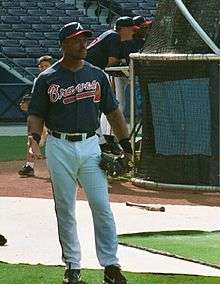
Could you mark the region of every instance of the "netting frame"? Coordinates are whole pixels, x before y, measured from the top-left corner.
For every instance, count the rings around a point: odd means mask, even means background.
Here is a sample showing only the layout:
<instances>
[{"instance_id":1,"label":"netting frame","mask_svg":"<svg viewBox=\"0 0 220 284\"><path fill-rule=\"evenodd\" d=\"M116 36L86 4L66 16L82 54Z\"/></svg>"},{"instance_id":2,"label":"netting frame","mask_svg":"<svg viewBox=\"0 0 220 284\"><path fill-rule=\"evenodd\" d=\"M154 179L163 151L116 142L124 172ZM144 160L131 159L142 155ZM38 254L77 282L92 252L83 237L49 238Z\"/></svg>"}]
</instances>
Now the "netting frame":
<instances>
[{"instance_id":1,"label":"netting frame","mask_svg":"<svg viewBox=\"0 0 220 284\"><path fill-rule=\"evenodd\" d=\"M135 124L135 106L134 102L135 92L135 85L134 83L136 74L135 69L136 64L141 63L139 62L148 64L158 62L189 62L196 62L194 61L200 62L204 61L209 62L218 62L218 90L220 90L220 56L213 54L189 54L167 53L156 54L144 53L131 53L130 56L130 63L129 67L130 71L130 80L131 84L130 95L130 108L131 112L130 121L131 129ZM198 185L191 184L187 185L183 184L164 183L153 181L149 181L139 177L133 177L131 180L134 185L139 186L145 188L157 189L161 190L163 189L174 190L172 189L181 190L188 190L209 191L220 192L220 186ZM135 137L132 137L132 144L134 148L135 142ZM218 174L219 176L219 169ZM218 157L219 160L219 154Z\"/></svg>"}]
</instances>

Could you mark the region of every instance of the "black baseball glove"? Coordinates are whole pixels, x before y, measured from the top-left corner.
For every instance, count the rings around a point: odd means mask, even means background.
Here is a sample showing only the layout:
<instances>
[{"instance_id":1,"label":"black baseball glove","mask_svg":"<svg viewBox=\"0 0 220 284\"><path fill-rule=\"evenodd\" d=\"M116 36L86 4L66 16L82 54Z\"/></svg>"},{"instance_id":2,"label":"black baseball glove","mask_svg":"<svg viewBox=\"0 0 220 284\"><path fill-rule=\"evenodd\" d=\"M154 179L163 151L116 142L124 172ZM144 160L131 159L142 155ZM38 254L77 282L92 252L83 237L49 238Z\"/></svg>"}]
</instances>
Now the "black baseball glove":
<instances>
[{"instance_id":1,"label":"black baseball glove","mask_svg":"<svg viewBox=\"0 0 220 284\"><path fill-rule=\"evenodd\" d=\"M106 172L108 176L115 177L122 176L127 173L131 171L132 167L132 163L130 159L125 155L115 156L117 155L110 154L103 152L101 155L100 168Z\"/></svg>"}]
</instances>

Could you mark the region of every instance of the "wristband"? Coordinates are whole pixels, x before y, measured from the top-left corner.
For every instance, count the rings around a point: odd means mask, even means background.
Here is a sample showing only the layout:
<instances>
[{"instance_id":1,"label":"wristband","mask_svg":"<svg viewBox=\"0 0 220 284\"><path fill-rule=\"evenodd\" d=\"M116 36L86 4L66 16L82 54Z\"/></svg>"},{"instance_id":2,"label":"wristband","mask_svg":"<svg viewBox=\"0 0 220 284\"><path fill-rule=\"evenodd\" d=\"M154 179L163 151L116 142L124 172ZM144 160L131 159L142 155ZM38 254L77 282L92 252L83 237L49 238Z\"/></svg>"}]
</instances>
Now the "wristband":
<instances>
[{"instance_id":1,"label":"wristband","mask_svg":"<svg viewBox=\"0 0 220 284\"><path fill-rule=\"evenodd\" d=\"M125 153L133 154L133 153L130 141L129 142L129 138L125 138L121 140L120 139L119 143Z\"/></svg>"},{"instance_id":2,"label":"wristband","mask_svg":"<svg viewBox=\"0 0 220 284\"><path fill-rule=\"evenodd\" d=\"M41 139L41 135L37 133L33 132L35 133L31 133L31 135L30 135L37 143L38 145Z\"/></svg>"}]
</instances>

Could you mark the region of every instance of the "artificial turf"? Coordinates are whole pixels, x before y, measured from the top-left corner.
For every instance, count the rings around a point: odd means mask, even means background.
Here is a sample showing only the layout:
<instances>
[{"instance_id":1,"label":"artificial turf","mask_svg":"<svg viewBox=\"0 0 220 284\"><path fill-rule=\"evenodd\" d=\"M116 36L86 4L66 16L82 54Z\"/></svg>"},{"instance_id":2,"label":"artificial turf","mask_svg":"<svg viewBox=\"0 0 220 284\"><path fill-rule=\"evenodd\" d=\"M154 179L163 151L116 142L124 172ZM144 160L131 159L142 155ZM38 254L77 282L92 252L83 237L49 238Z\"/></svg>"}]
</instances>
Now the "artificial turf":
<instances>
[{"instance_id":1,"label":"artificial turf","mask_svg":"<svg viewBox=\"0 0 220 284\"><path fill-rule=\"evenodd\" d=\"M58 284L62 283L64 268L59 266L28 265L20 264L12 264L0 263L0 283L9 284ZM133 273L123 272L126 276L131 284L219 284L220 278L216 277L208 277L185 275L169 275L161 274L139 273ZM82 275L83 281L80 283L85 284L101 284L103 279L103 270L94 270L82 269Z\"/></svg>"},{"instance_id":2,"label":"artificial turf","mask_svg":"<svg viewBox=\"0 0 220 284\"><path fill-rule=\"evenodd\" d=\"M188 230L184 231L178 231L156 232L151 232L132 234L123 235L119 236L120 243L125 243L129 245L134 245L139 247L144 248L152 249L173 254L187 258L207 263L212 265L216 265L220 267L220 231L209 232L201 231L195 231ZM219 281L220 284L220 278Z\"/></svg>"}]
</instances>

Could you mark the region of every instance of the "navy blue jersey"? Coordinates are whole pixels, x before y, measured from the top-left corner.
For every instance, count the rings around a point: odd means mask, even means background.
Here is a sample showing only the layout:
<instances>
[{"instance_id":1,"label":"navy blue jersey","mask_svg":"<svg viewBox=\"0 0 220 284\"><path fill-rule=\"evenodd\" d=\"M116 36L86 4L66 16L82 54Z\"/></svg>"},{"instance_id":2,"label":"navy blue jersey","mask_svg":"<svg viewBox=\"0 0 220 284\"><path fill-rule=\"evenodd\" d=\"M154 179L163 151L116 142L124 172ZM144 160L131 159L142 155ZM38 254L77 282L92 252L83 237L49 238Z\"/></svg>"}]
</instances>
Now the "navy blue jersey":
<instances>
[{"instance_id":1,"label":"navy blue jersey","mask_svg":"<svg viewBox=\"0 0 220 284\"><path fill-rule=\"evenodd\" d=\"M107 66L109 57L114 57L118 59L119 59L120 36L116 31L112 30L108 30L96 38L87 48L87 55L86 60L92 64L99 67L103 69Z\"/></svg>"},{"instance_id":2,"label":"navy blue jersey","mask_svg":"<svg viewBox=\"0 0 220 284\"><path fill-rule=\"evenodd\" d=\"M126 59L127 64L129 64L129 55L130 53L134 53L140 51L144 44L144 40L140 38L135 38L135 39L124 41L122 41L120 46L120 50L119 55L120 53L120 59Z\"/></svg>"},{"instance_id":3,"label":"navy blue jersey","mask_svg":"<svg viewBox=\"0 0 220 284\"><path fill-rule=\"evenodd\" d=\"M94 131L99 127L99 118L101 113L108 114L117 109L118 103L112 90L108 80L104 72L98 68L86 62L82 68L74 72L71 71L61 66L60 62L57 62L45 71L41 73L35 82L32 92L32 98L29 107L29 114L34 114L40 116L45 120L45 124L48 129L55 130L62 132L77 133L82 133Z\"/></svg>"}]
</instances>

